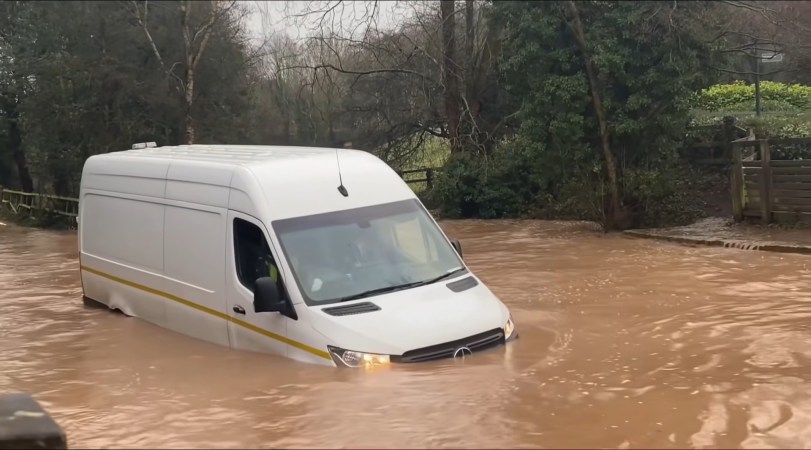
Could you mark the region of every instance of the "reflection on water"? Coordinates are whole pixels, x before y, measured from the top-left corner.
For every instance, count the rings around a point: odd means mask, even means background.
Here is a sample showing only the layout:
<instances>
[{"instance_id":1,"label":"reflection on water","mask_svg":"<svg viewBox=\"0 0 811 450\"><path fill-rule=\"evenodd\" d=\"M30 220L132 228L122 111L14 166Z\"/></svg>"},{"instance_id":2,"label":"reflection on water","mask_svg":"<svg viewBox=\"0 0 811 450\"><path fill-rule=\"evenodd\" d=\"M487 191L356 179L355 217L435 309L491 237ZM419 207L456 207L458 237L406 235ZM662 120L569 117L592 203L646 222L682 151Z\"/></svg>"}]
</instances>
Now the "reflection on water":
<instances>
[{"instance_id":1,"label":"reflection on water","mask_svg":"<svg viewBox=\"0 0 811 450\"><path fill-rule=\"evenodd\" d=\"M807 305L811 284L807 257L715 248L693 248L596 233L584 225L543 222L468 222L444 222L445 230L462 240L467 261L489 286L510 306L521 337L514 345L460 361L443 361L364 372L311 366L271 356L234 351L200 342L109 311L82 306L75 233L31 230L8 225L0 228L0 392L27 391L36 395L67 431L71 447L411 447L535 447L703 448L712 447L778 448L811 446L811 310Z\"/></svg>"}]
</instances>

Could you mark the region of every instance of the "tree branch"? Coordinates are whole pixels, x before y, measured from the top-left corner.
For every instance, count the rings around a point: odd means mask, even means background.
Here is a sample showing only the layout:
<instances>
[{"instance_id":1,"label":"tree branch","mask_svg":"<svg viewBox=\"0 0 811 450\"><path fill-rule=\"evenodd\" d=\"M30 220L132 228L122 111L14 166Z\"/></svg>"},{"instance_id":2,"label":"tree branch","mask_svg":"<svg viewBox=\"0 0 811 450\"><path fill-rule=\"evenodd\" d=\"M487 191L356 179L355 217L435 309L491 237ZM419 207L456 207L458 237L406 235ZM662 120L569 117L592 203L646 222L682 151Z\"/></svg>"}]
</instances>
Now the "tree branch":
<instances>
[{"instance_id":1,"label":"tree branch","mask_svg":"<svg viewBox=\"0 0 811 450\"><path fill-rule=\"evenodd\" d=\"M198 49L191 62L191 68L195 69L200 60L205 49L208 41L212 33L214 25L218 19L218 13L219 3L215 0L211 0L212 8L210 12L208 22L195 33L194 40L203 32L203 37ZM234 1L230 4L233 5Z\"/></svg>"},{"instance_id":2,"label":"tree branch","mask_svg":"<svg viewBox=\"0 0 811 450\"><path fill-rule=\"evenodd\" d=\"M350 70L327 63L324 63L310 66L308 65L295 65L282 68L281 70L304 69L312 70L325 69L331 69L341 73L363 76L387 73L399 73L412 75L421 78L430 80L430 78L421 73L407 69L384 69L362 70Z\"/></svg>"},{"instance_id":3,"label":"tree branch","mask_svg":"<svg viewBox=\"0 0 811 450\"><path fill-rule=\"evenodd\" d=\"M184 42L186 57L186 63L187 67L190 67L192 62L190 56L192 53L192 45L188 21L191 9L188 0L180 0L181 25L181 29Z\"/></svg>"},{"instance_id":4,"label":"tree branch","mask_svg":"<svg viewBox=\"0 0 811 450\"><path fill-rule=\"evenodd\" d=\"M144 0L144 14L142 19L136 0L132 0L132 4L135 10L134 16L146 35L147 40L161 67L167 75L176 79L178 83L178 88L181 92L185 92L185 85L182 79L175 74L173 70L175 66L173 65L171 69L167 69L163 59L149 30L147 21L148 15L148 0Z\"/></svg>"},{"instance_id":5,"label":"tree branch","mask_svg":"<svg viewBox=\"0 0 811 450\"><path fill-rule=\"evenodd\" d=\"M765 19L771 22L776 25L780 24L768 16L766 12L772 13L776 13L776 11L768 8L763 7L759 7L747 4L746 2L740 1L726 0L722 0L722 4L723 3L734 7L743 8L751 11L760 13Z\"/></svg>"},{"instance_id":6,"label":"tree branch","mask_svg":"<svg viewBox=\"0 0 811 450\"><path fill-rule=\"evenodd\" d=\"M739 75L753 75L766 76L784 72L784 70L778 70L770 72L762 72L760 73L748 71L737 71L713 66L709 66L711 69L726 73L734 74Z\"/></svg>"}]
</instances>

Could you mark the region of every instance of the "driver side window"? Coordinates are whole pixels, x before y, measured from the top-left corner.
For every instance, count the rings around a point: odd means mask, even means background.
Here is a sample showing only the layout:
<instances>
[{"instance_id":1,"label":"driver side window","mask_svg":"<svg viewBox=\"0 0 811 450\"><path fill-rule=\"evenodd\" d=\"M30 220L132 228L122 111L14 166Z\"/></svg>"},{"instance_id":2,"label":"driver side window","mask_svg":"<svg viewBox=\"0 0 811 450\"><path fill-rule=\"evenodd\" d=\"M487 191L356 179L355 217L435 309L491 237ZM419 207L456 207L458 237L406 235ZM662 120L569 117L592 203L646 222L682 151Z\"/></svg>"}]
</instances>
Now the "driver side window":
<instances>
[{"instance_id":1,"label":"driver side window","mask_svg":"<svg viewBox=\"0 0 811 450\"><path fill-rule=\"evenodd\" d=\"M240 283L253 292L255 287L256 279L263 277L270 277L276 280L281 297L286 299L286 294L276 262L273 257L268 244L263 233L259 227L243 219L235 218L233 226L234 233L235 259L237 273Z\"/></svg>"}]
</instances>

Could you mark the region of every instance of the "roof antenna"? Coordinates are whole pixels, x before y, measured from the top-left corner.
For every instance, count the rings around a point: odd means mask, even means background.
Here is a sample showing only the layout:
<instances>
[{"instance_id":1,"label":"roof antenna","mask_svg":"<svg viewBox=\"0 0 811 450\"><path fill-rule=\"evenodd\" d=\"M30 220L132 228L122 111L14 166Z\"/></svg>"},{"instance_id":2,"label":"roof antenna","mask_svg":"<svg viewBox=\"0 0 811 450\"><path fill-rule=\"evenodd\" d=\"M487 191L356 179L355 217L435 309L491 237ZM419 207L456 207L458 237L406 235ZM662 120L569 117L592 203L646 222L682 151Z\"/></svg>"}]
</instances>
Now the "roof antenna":
<instances>
[{"instance_id":1,"label":"roof antenna","mask_svg":"<svg viewBox=\"0 0 811 450\"><path fill-rule=\"evenodd\" d=\"M339 181L338 191L345 197L348 197L348 192L342 181L342 176L340 166L340 161L337 147L335 150L336 159L338 167L338 171Z\"/></svg>"}]
</instances>

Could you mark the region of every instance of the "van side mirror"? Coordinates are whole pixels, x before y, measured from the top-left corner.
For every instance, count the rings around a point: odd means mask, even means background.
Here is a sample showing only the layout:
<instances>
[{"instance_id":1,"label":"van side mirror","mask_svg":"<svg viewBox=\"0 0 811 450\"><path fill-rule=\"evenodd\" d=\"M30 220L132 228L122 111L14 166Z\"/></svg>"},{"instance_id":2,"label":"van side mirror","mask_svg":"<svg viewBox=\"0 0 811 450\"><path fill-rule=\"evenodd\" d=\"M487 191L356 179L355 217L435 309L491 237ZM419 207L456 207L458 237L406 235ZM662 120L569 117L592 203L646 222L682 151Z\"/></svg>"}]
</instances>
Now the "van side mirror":
<instances>
[{"instance_id":1,"label":"van side mirror","mask_svg":"<svg viewBox=\"0 0 811 450\"><path fill-rule=\"evenodd\" d=\"M461 258L463 255L461 244L459 240L457 239L455 239L451 241L451 242L454 248Z\"/></svg>"},{"instance_id":2,"label":"van side mirror","mask_svg":"<svg viewBox=\"0 0 811 450\"><path fill-rule=\"evenodd\" d=\"M257 278L254 293L254 309L256 313L267 312L278 312L297 321L297 315L291 303L286 300L281 298L277 284L268 276Z\"/></svg>"}]
</instances>

